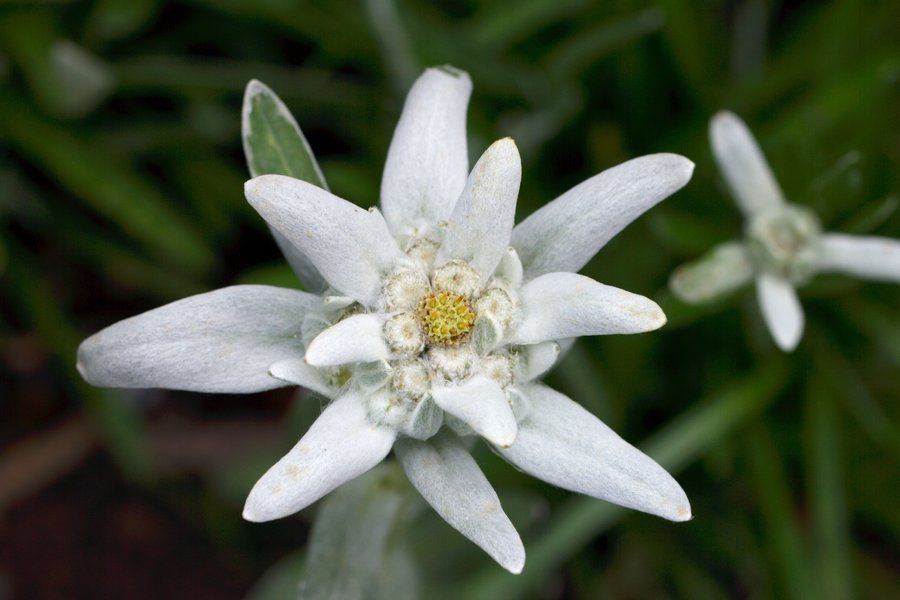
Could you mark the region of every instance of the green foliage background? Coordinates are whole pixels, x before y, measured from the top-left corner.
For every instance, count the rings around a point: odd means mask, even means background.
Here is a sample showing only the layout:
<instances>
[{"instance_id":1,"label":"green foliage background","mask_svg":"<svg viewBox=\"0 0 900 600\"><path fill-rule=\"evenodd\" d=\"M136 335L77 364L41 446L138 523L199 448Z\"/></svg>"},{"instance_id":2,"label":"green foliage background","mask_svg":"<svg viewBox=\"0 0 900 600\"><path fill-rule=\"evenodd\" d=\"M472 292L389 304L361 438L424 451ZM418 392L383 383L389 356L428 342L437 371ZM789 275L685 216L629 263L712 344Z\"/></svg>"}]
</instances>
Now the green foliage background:
<instances>
[{"instance_id":1,"label":"green foliage background","mask_svg":"<svg viewBox=\"0 0 900 600\"><path fill-rule=\"evenodd\" d=\"M313 510L268 526L239 523L241 499L267 463L295 440L319 410L315 399L274 394L220 400L228 414L284 419L283 438L251 455L164 470L149 433L152 423L188 404L205 418L216 419L218 404L175 393L151 396L94 389L82 383L74 369L74 350L85 335L122 318L177 298L239 281L296 285L259 218L241 197L246 173L240 146L240 101L247 80L262 79L288 104L310 142L334 193L366 207L376 203L383 159L407 88L425 65L449 63L470 72L475 85L469 116L472 157L502 135L516 138L525 165L518 220L588 176L635 156L661 151L681 153L698 164L691 184L621 233L584 270L590 277L657 299L670 323L651 335L581 339L548 379L676 473L694 506L695 521L677 525L562 492L519 473L479 446L476 455L523 536L529 557L523 575L509 576L427 510L399 521L393 536L412 546L424 597L518 598L685 597L882 598L900 594L900 514L897 510L900 454L900 287L821 277L803 291L808 330L798 352L784 357L769 340L749 290L709 308L687 308L665 291L673 267L740 233L740 218L715 171L705 134L709 117L720 108L733 109L752 127L789 199L815 208L828 229L900 237L897 188L900 159L900 3L845 0L832 2L567 0L467 1L112 0L11 2L0 5L0 327L3 418L0 439L12 444L84 410L96 423L119 477L176 511L246 589L272 565L255 597L273 597L298 576ZM10 357L24 338L50 360L24 373ZM52 393L47 410L29 410L30 381L37 379Z\"/></svg>"}]
</instances>

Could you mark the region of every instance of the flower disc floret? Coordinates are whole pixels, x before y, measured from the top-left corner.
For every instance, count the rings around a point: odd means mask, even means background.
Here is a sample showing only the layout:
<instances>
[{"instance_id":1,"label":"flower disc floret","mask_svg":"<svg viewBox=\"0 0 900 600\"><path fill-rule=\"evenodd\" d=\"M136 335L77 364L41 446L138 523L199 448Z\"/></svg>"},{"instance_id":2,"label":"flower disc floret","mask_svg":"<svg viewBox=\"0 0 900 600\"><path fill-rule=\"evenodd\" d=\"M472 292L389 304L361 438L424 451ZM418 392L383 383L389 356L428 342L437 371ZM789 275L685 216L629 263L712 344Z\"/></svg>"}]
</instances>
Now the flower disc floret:
<instances>
[{"instance_id":1,"label":"flower disc floret","mask_svg":"<svg viewBox=\"0 0 900 600\"><path fill-rule=\"evenodd\" d=\"M423 331L429 345L444 347L454 347L467 340L475 323L476 315L466 296L445 291L437 291L426 295L420 303L417 314Z\"/></svg>"},{"instance_id":2,"label":"flower disc floret","mask_svg":"<svg viewBox=\"0 0 900 600\"><path fill-rule=\"evenodd\" d=\"M396 354L403 356L414 356L423 351L425 344L425 340L416 317L411 313L398 313L384 323L384 335L390 349Z\"/></svg>"},{"instance_id":3,"label":"flower disc floret","mask_svg":"<svg viewBox=\"0 0 900 600\"><path fill-rule=\"evenodd\" d=\"M813 274L817 247L821 233L821 227L817 215L804 207L792 205L780 205L761 212L753 217L747 227L748 248L751 258L760 269L775 273L797 283L805 282Z\"/></svg>"}]
</instances>

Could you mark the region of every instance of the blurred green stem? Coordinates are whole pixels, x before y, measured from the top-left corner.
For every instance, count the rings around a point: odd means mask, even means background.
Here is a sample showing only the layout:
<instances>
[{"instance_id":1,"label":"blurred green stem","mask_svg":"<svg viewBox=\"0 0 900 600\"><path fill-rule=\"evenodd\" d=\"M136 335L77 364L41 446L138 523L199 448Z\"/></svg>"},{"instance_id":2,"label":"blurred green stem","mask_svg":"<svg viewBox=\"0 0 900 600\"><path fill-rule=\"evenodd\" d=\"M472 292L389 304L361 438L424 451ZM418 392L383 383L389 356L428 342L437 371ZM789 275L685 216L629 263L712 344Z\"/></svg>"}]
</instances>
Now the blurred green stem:
<instances>
[{"instance_id":1,"label":"blurred green stem","mask_svg":"<svg viewBox=\"0 0 900 600\"><path fill-rule=\"evenodd\" d=\"M811 378L807 389L805 426L806 430L808 477L808 495L812 517L817 564L816 571L819 575L824 598L836 600L854 597L852 590L851 560L848 551L851 546L848 530L847 513L842 472L843 461L840 445L840 434L834 397L832 392L822 381L820 377Z\"/></svg>"},{"instance_id":2,"label":"blurred green stem","mask_svg":"<svg viewBox=\"0 0 900 600\"><path fill-rule=\"evenodd\" d=\"M872 396L862 379L829 336L816 327L810 327L807 334L814 343L809 345L814 349L818 373L840 397L846 408L863 431L874 441L889 452L895 460L900 459L900 429L893 422L885 410Z\"/></svg>"},{"instance_id":3,"label":"blurred green stem","mask_svg":"<svg viewBox=\"0 0 900 600\"><path fill-rule=\"evenodd\" d=\"M788 378L788 372L781 360L777 359L712 395L648 440L641 448L670 472L677 473L714 447L717 442L763 411L784 386ZM539 536L526 542L527 558L524 571L518 576L508 574L493 566L471 578L461 590L451 596L477 599L518 598L540 586L561 565L626 513L621 507L589 498L577 497L555 512L553 520Z\"/></svg>"},{"instance_id":4,"label":"blurred green stem","mask_svg":"<svg viewBox=\"0 0 900 600\"><path fill-rule=\"evenodd\" d=\"M785 472L782 465L783 455L776 451L775 443L764 423L760 422L749 433L747 437L751 484L758 503L763 523L765 541L768 545L773 565L779 579L783 596L802 600L820 597L816 592L803 546L803 542L796 518Z\"/></svg>"}]
</instances>

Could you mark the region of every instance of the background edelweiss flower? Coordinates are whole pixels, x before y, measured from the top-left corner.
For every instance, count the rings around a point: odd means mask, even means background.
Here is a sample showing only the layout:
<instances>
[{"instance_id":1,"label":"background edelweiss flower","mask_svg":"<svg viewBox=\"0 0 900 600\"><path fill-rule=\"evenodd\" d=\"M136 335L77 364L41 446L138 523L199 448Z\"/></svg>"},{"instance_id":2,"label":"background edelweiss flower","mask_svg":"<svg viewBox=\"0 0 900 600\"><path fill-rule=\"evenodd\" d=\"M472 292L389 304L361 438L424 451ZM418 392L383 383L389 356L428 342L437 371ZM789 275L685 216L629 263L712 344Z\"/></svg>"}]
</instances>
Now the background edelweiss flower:
<instances>
[{"instance_id":1,"label":"background edelweiss flower","mask_svg":"<svg viewBox=\"0 0 900 600\"><path fill-rule=\"evenodd\" d=\"M670 287L679 298L692 304L710 301L736 289L755 279L759 304L766 323L777 345L784 351L792 351L800 341L804 327L804 315L795 288L807 282L817 273L843 273L870 280L900 282L900 241L882 237L823 233L817 216L807 208L787 203L783 193L756 141L744 122L732 113L724 111L714 115L710 125L710 140L715 158L745 220L745 240L724 243L714 248L705 256L676 270L670 279Z\"/></svg>"},{"instance_id":2,"label":"background edelweiss flower","mask_svg":"<svg viewBox=\"0 0 900 600\"><path fill-rule=\"evenodd\" d=\"M477 432L514 466L555 485L676 521L690 519L690 505L682 489L665 470L567 397L537 382L576 336L645 332L664 325L665 315L653 301L575 274L606 242L640 214L683 186L690 178L694 164L678 155L660 154L635 159L588 179L512 227L521 173L518 150L510 138L489 146L468 175L465 116L472 85L467 74L451 68L428 69L411 89L389 150L381 190L381 209L364 210L331 194L295 122L274 94L257 81L247 86L243 134L253 175L266 171L267 157L253 155L253 110L258 104L282 112L311 161L296 166L298 178L261 174L244 187L249 202L267 220L278 242L310 293L262 286L237 286L188 298L113 325L85 341L79 349L79 370L95 386L162 387L200 391L251 392L293 383L313 389L333 400L294 448L259 480L248 497L244 517L255 522L295 513L380 462L393 449L413 485L447 522L479 545L509 571L521 571L525 551L498 498L459 437Z\"/></svg>"}]
</instances>

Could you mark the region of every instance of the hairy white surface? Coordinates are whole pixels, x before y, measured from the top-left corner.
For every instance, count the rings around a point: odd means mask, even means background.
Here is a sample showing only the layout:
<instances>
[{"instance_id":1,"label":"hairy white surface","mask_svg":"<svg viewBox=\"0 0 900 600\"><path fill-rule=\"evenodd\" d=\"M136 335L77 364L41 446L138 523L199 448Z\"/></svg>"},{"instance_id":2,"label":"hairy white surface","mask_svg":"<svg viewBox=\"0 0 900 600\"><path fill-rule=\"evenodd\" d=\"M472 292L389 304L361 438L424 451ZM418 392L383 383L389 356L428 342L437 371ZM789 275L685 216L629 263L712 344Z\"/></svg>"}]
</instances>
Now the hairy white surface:
<instances>
[{"instance_id":1,"label":"hairy white surface","mask_svg":"<svg viewBox=\"0 0 900 600\"><path fill-rule=\"evenodd\" d=\"M357 393L349 393L327 407L293 449L268 470L253 487L246 502L243 515L246 520L258 522L272 520L292 514L308 506L340 485L364 473L382 461L390 451L397 434L391 429L374 425L367 421L364 400Z\"/></svg>"},{"instance_id":2,"label":"hairy white surface","mask_svg":"<svg viewBox=\"0 0 900 600\"><path fill-rule=\"evenodd\" d=\"M314 185L289 177L277 175L263 175L245 183L245 195L250 203L266 221L282 234L313 263L325 279L337 290L367 305L373 304L379 290L382 277L402 255L381 214L360 208Z\"/></svg>"},{"instance_id":3,"label":"hairy white surface","mask_svg":"<svg viewBox=\"0 0 900 600\"><path fill-rule=\"evenodd\" d=\"M531 402L531 410L528 417L521 423L518 438L510 448L499 448L500 454L520 469L553 485L675 521L684 521L691 518L690 504L682 488L665 470L649 457L625 441L593 415L562 394L541 384L531 384L521 388Z\"/></svg>"},{"instance_id":4,"label":"hairy white surface","mask_svg":"<svg viewBox=\"0 0 900 600\"><path fill-rule=\"evenodd\" d=\"M298 291L259 285L243 285L230 287L186 298L116 323L85 340L78 349L78 369L88 382L97 386L132 388L164 388L205 392L248 393L280 387L287 384L268 375L268 366L280 360L302 356L303 350L297 337L304 314L319 301L316 296Z\"/></svg>"},{"instance_id":5,"label":"hairy white surface","mask_svg":"<svg viewBox=\"0 0 900 600\"><path fill-rule=\"evenodd\" d=\"M777 345L783 350L789 352L796 348L802 336L804 325L804 314L796 291L789 281L767 273L762 273L757 278L757 296L763 317Z\"/></svg>"},{"instance_id":6,"label":"hairy white surface","mask_svg":"<svg viewBox=\"0 0 900 600\"><path fill-rule=\"evenodd\" d=\"M424 498L446 522L483 549L503 567L513 573L520 573L525 563L525 551L518 533L504 512L496 493L476 463L454 434L446 432L425 441L399 439L395 446L395 453L409 480Z\"/></svg>"},{"instance_id":7,"label":"hairy white surface","mask_svg":"<svg viewBox=\"0 0 900 600\"><path fill-rule=\"evenodd\" d=\"M735 198L737 204L744 214L749 216L767 208L785 203L783 193L754 137L744 122L732 112L721 111L712 118L710 126L710 140L715 158L724 177Z\"/></svg>"},{"instance_id":8,"label":"hairy white surface","mask_svg":"<svg viewBox=\"0 0 900 600\"><path fill-rule=\"evenodd\" d=\"M384 320L384 315L367 313L354 315L346 318L326 329L310 342L305 358L309 364L318 367L335 366L359 362L366 363L385 359L391 356L382 332Z\"/></svg>"},{"instance_id":9,"label":"hairy white surface","mask_svg":"<svg viewBox=\"0 0 900 600\"><path fill-rule=\"evenodd\" d=\"M893 282L900 282L900 240L874 236L858 236L834 233L828 233L823 235L820 241L820 253L816 266L819 271L843 273L870 280Z\"/></svg>"},{"instance_id":10,"label":"hairy white surface","mask_svg":"<svg viewBox=\"0 0 900 600\"><path fill-rule=\"evenodd\" d=\"M516 204L521 178L521 160L513 139L505 138L494 143L487 149L472 170L462 194L447 223L443 243L438 253L437 265L453 259L466 260L481 276L482 283L489 278L507 250L514 221Z\"/></svg>"},{"instance_id":11,"label":"hairy white surface","mask_svg":"<svg viewBox=\"0 0 900 600\"><path fill-rule=\"evenodd\" d=\"M501 447L512 445L516 438L517 426L515 417L503 391L496 382L482 375L476 375L457 386L433 386L432 393L435 403L442 409L466 423L476 432L489 441Z\"/></svg>"},{"instance_id":12,"label":"hairy white surface","mask_svg":"<svg viewBox=\"0 0 900 600\"><path fill-rule=\"evenodd\" d=\"M579 336L640 333L657 329L666 323L666 318L660 307L648 298L597 282L585 276L572 273L548 273L525 284L519 294L522 307L522 321L510 337L509 343L530 344Z\"/></svg>"},{"instance_id":13,"label":"hairy white surface","mask_svg":"<svg viewBox=\"0 0 900 600\"><path fill-rule=\"evenodd\" d=\"M465 185L469 168L466 132L466 112L473 85L467 73L450 68L431 68L419 77L408 94L387 155L381 186L381 207L392 230L396 235L421 224L433 224L448 218Z\"/></svg>"},{"instance_id":14,"label":"hairy white surface","mask_svg":"<svg viewBox=\"0 0 900 600\"><path fill-rule=\"evenodd\" d=\"M690 179L695 165L689 160L676 154L654 154L633 159L604 171L581 183L539 209L515 227L512 236L512 244L518 252L524 266L526 280L547 273L560 271L577 272L612 238L643 213L683 187Z\"/></svg>"}]
</instances>

